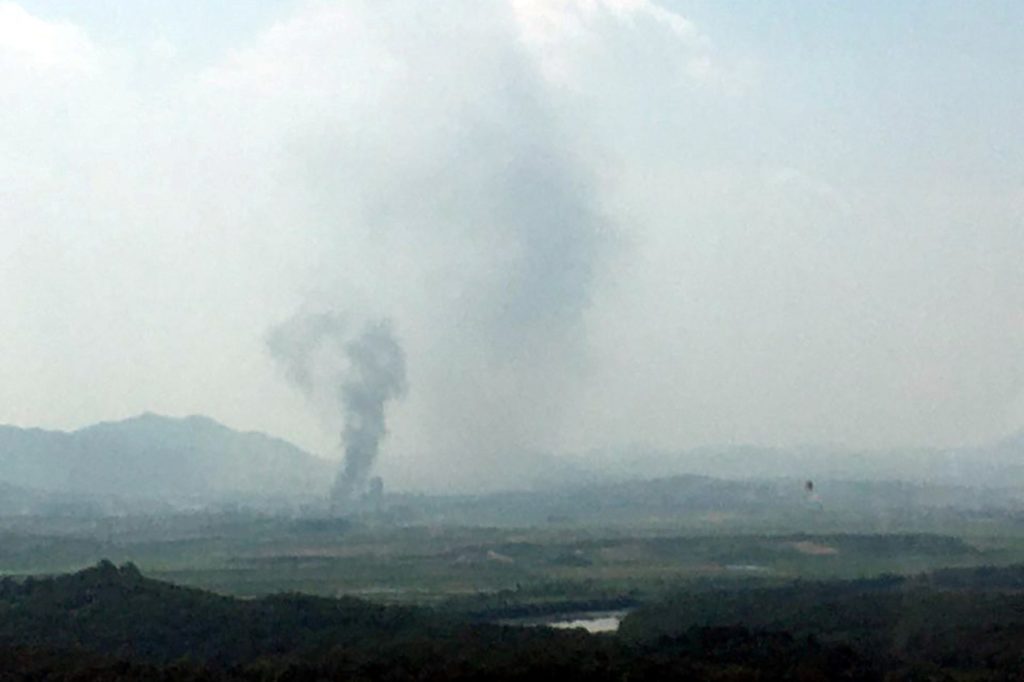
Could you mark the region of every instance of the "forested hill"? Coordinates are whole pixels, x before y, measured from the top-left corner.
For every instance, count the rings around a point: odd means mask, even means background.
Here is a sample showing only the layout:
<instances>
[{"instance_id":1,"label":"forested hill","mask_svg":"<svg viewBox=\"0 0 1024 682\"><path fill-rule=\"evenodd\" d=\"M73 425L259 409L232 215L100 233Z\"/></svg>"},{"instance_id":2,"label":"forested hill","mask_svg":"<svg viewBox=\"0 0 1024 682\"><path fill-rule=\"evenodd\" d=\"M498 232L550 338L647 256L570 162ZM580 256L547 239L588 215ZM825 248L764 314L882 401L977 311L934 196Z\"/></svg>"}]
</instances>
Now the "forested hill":
<instances>
[{"instance_id":1,"label":"forested hill","mask_svg":"<svg viewBox=\"0 0 1024 682\"><path fill-rule=\"evenodd\" d=\"M625 620L619 636L469 622L432 609L377 605L357 599L323 599L293 594L241 601L148 579L130 564L120 567L105 562L78 573L50 578L0 581L0 679L327 680L524 680L539 679L620 680L624 679L807 680L1015 679L1024 650L1024 570L1020 567L947 570L914 578L886 577L872 580L796 583L775 587L695 590L643 606Z\"/></svg>"},{"instance_id":2,"label":"forested hill","mask_svg":"<svg viewBox=\"0 0 1024 682\"><path fill-rule=\"evenodd\" d=\"M122 421L101 423L72 432L51 431L0 426L0 482L37 491L84 495L127 496L169 500L208 501L242 495L278 496L323 494L332 477L333 465L287 442L264 434L235 431L207 417L172 418L146 414Z\"/></svg>"},{"instance_id":3,"label":"forested hill","mask_svg":"<svg viewBox=\"0 0 1024 682\"><path fill-rule=\"evenodd\" d=\"M798 641L784 633L753 632L741 627L695 631L656 644L624 645L614 637L544 628L526 628L464 622L432 610L376 605L353 599L327 599L288 594L255 600L238 600L146 579L130 564L120 568L104 561L92 569L55 578L0 581L0 679L97 680L525 680L548 679L602 681L629 679L745 679L786 680L799 669L817 676L808 679L870 679L877 677L867 663L845 649Z\"/></svg>"},{"instance_id":4,"label":"forested hill","mask_svg":"<svg viewBox=\"0 0 1024 682\"><path fill-rule=\"evenodd\" d=\"M451 628L451 622L433 613L409 607L382 606L351 598L329 599L295 594L279 595L256 600L240 600L146 578L130 563L120 568L107 561L77 573L50 578L0 581L0 644L11 646L39 646L60 650L81 650L156 663L188 658L220 664L235 664L274 654L319 655L332 648L411 635L428 636Z\"/></svg>"}]
</instances>

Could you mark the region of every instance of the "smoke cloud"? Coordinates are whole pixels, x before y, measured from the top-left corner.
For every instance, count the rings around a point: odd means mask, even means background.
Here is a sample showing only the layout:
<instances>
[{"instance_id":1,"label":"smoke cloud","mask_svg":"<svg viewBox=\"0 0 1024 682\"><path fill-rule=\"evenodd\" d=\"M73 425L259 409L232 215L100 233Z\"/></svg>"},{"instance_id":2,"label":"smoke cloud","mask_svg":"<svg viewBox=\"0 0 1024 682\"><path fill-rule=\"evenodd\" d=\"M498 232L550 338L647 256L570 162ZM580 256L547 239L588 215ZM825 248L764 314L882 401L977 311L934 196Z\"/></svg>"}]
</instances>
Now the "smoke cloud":
<instances>
[{"instance_id":1,"label":"smoke cloud","mask_svg":"<svg viewBox=\"0 0 1024 682\"><path fill-rule=\"evenodd\" d=\"M1024 187L1017 24L950 7L914 13L802 13L783 23L754 9L661 0L439 0L430 3L369 0L287 0L270 3L106 3L24 3L0 2L0 338L0 422L65 429L148 410L172 414L205 413L234 427L276 433L312 452L330 452L345 428L342 389L351 361L345 346L365 328L333 314L304 320L306 333L280 337L281 367L270 358L262 332L298 310L385 311L397 326L412 392L401 402L384 390L388 450L373 467L392 489L468 490L519 485L530 457L653 449L675 451L703 445L828 443L860 449L966 445L999 438L1024 424ZM949 48L946 26L957 26L973 58ZM86 395L68 385L102 385ZM859 39L866 20L876 40Z\"/></svg>"},{"instance_id":2,"label":"smoke cloud","mask_svg":"<svg viewBox=\"0 0 1024 682\"><path fill-rule=\"evenodd\" d=\"M410 368L423 392L399 437L411 460L448 461L454 477L474 476L483 480L509 468L524 451L548 451L562 447L563 426L586 381L590 351L587 315L598 297L603 270L615 259L612 223L601 205L599 179L575 139L582 132L564 127L561 106L534 59L521 45L514 16L475 5L459 5L460 20L399 8L383 13L373 5L346 5L345 13L374 28L374 49L393 57L403 68L374 67L375 100L323 113L319 132L291 147L323 227L322 247L333 267L311 286L321 292L347 291L370 261L371 306L387 306L410 332ZM361 108L368 119L351 126L346 118ZM330 64L334 43L314 51Z\"/></svg>"},{"instance_id":3,"label":"smoke cloud","mask_svg":"<svg viewBox=\"0 0 1024 682\"><path fill-rule=\"evenodd\" d=\"M345 458L331 492L332 503L347 505L363 492L379 451L381 441L387 432L385 407L389 402L402 396L406 389L405 355L395 336L388 320L370 321L356 332L344 317L332 312L299 314L271 329L265 342L270 353L283 369L289 381L313 402L327 401L341 412L343 424L342 440Z\"/></svg>"}]
</instances>

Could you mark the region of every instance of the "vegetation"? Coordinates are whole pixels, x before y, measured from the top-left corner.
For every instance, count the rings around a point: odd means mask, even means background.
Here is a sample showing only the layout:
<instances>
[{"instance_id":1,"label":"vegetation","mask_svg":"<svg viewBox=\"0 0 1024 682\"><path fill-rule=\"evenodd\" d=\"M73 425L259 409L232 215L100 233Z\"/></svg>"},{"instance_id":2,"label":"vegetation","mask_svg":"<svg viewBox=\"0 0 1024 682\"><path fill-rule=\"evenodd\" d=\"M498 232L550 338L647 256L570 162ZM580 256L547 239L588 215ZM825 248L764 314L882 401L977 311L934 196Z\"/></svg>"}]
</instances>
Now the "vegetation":
<instances>
[{"instance_id":1,"label":"vegetation","mask_svg":"<svg viewBox=\"0 0 1024 682\"><path fill-rule=\"evenodd\" d=\"M908 506L905 489L850 484L848 504L833 487L830 508L814 505L784 483L718 483L695 476L549 494L530 493L458 498L391 497L384 511L334 519L321 511L224 506L149 513L21 513L0 516L0 607L0 679L434 680L449 679L644 679L787 680L1012 679L1024 658L1024 541L1015 507L967 509L922 500L923 488ZM595 611L630 611L616 635L530 626ZM866 508L854 504L874 489L876 495ZM487 513L504 520L487 525Z\"/></svg>"},{"instance_id":2,"label":"vegetation","mask_svg":"<svg viewBox=\"0 0 1024 682\"><path fill-rule=\"evenodd\" d=\"M656 644L626 645L614 638L543 628L517 628L457 620L426 609L380 606L353 599L333 600L285 594L256 600L236 600L144 578L131 564L119 568L106 561L83 572L49 579L5 580L0 589L0 659L7 678L66 679L537 679L546 675L566 679L613 680L635 675L647 680L679 675L741 680L757 670L762 679L783 679L797 669L817 671L821 675L848 674L861 664L845 649L798 642L785 634L757 633L741 628L695 630Z\"/></svg>"},{"instance_id":3,"label":"vegetation","mask_svg":"<svg viewBox=\"0 0 1024 682\"><path fill-rule=\"evenodd\" d=\"M780 586L693 590L644 605L626 618L619 635L594 635L581 630L515 627L484 623L439 609L379 605L356 599L329 599L292 594L243 601L146 578L134 566L105 563L68 576L0 581L0 680L308 680L520 680L550 678L591 680L660 679L732 680L1015 679L1024 655L1024 567L947 571L913 577L888 576L860 581L802 581Z\"/></svg>"}]
</instances>

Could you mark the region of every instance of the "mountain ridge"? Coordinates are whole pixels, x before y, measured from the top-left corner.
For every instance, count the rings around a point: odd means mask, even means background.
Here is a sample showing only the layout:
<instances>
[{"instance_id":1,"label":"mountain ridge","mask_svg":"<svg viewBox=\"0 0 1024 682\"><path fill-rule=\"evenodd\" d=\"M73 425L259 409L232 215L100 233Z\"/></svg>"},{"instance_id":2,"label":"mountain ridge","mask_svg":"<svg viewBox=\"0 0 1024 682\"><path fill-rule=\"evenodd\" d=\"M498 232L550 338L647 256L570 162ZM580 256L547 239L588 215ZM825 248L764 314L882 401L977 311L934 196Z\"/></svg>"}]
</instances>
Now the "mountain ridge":
<instances>
[{"instance_id":1,"label":"mountain ridge","mask_svg":"<svg viewBox=\"0 0 1024 682\"><path fill-rule=\"evenodd\" d=\"M0 481L16 486L50 492L207 500L241 495L278 496L322 494L333 474L335 465L305 451L288 441L255 431L239 432L206 416L168 417L147 412L124 420L100 422L72 431L30 429L0 424Z\"/></svg>"}]
</instances>

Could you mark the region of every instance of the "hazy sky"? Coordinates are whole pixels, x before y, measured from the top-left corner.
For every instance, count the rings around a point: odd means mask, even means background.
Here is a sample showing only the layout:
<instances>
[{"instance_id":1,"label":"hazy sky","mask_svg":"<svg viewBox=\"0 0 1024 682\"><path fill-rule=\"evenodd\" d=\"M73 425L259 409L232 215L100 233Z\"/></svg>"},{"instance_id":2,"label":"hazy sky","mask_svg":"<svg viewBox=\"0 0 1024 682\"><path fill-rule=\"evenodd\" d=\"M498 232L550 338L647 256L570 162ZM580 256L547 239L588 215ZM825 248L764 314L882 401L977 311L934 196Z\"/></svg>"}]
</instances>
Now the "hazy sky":
<instances>
[{"instance_id":1,"label":"hazy sky","mask_svg":"<svg viewBox=\"0 0 1024 682\"><path fill-rule=\"evenodd\" d=\"M442 471L483 471L522 451L574 452L636 444L672 449L712 443L827 443L867 448L983 442L1024 426L1024 5L1017 2L718 3L630 0L278 2L0 0L0 423L63 428L140 413L207 414L232 426L276 433L322 454L336 454L340 416L310 405L284 378L265 349L267 330L300 311L330 311L356 319L390 319L407 357L408 395L393 406L381 469L400 480Z\"/></svg>"}]
</instances>

